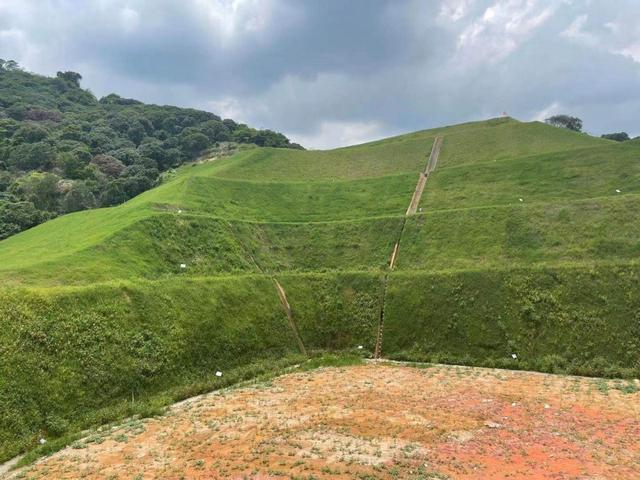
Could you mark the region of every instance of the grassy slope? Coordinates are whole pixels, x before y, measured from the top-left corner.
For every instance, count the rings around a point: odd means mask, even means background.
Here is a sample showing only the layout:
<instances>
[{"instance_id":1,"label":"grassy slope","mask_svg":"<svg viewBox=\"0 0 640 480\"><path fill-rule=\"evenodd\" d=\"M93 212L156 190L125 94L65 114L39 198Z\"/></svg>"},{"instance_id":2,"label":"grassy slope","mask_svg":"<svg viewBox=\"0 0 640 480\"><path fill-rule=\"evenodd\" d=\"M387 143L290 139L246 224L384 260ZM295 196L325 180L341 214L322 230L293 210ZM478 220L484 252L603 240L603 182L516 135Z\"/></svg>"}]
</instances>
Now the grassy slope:
<instances>
[{"instance_id":1,"label":"grassy slope","mask_svg":"<svg viewBox=\"0 0 640 480\"><path fill-rule=\"evenodd\" d=\"M286 151L282 149L261 149L252 151L235 159L223 161L216 175L220 177L261 181L309 181L339 179L355 179L417 172L424 166L435 134L431 131L424 131L371 143L326 151Z\"/></svg>"},{"instance_id":2,"label":"grassy slope","mask_svg":"<svg viewBox=\"0 0 640 480\"><path fill-rule=\"evenodd\" d=\"M415 185L416 174L405 174L346 182L342 181L310 183L263 183L200 177L189 178L178 206L187 210L222 216L226 218L242 220L288 222L325 221L351 219L381 215L400 214L406 209L406 198L411 196Z\"/></svg>"},{"instance_id":3,"label":"grassy slope","mask_svg":"<svg viewBox=\"0 0 640 480\"><path fill-rule=\"evenodd\" d=\"M257 358L270 359L295 352L295 344L268 273L276 273L286 290L306 348L342 349L360 345L373 350L381 299L381 278L407 206L435 134L446 135L441 160L423 195L423 213L407 220L396 273L391 274L385 312L385 355L402 357L602 374L636 374L640 373L637 311L639 227L636 215L640 193L638 149L541 125L500 119L426 131L324 153L255 149L221 161L181 168L171 180L119 207L67 215L0 242L0 356L0 459L32 444L40 433L51 436L115 415L131 393L143 398L173 387L210 380L214 369L236 367ZM519 363L510 362L511 351L522 355Z\"/></svg>"},{"instance_id":4,"label":"grassy slope","mask_svg":"<svg viewBox=\"0 0 640 480\"><path fill-rule=\"evenodd\" d=\"M534 122L525 124L508 119L495 119L486 122L466 124L466 128L456 127L441 129L440 133L446 135L447 140L443 145L439 162L439 168L468 164L473 164L505 160L581 148L588 148L613 144L614 142L586 136L582 134L555 128L539 122Z\"/></svg>"},{"instance_id":5,"label":"grassy slope","mask_svg":"<svg viewBox=\"0 0 640 480\"><path fill-rule=\"evenodd\" d=\"M506 205L492 208L471 208L453 212L435 210L408 219L403 236L401 254L398 260L398 269L448 270L463 269L481 269L499 266L611 261L627 262L640 257L640 224L637 219L637 213L640 208L640 195L628 194L567 202L562 202Z\"/></svg>"},{"instance_id":6,"label":"grassy slope","mask_svg":"<svg viewBox=\"0 0 640 480\"><path fill-rule=\"evenodd\" d=\"M429 180L429 185L421 202L421 206L433 210L454 209L485 206L517 204L522 197L524 202L554 202L613 195L619 190L624 193L640 193L640 166L638 149L619 144L588 149L580 149L521 158L438 169Z\"/></svg>"}]
</instances>

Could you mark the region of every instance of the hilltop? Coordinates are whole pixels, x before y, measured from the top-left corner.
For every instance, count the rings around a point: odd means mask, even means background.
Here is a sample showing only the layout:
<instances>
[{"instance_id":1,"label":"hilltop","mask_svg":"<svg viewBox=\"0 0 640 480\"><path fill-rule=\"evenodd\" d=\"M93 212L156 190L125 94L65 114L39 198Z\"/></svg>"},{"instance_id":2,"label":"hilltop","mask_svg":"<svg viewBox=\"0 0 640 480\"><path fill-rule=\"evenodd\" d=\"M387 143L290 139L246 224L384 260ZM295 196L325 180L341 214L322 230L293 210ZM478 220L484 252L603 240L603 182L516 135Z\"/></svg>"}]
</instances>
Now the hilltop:
<instances>
[{"instance_id":1,"label":"hilltop","mask_svg":"<svg viewBox=\"0 0 640 480\"><path fill-rule=\"evenodd\" d=\"M211 113L194 109L153 105L111 94L99 99L80 86L81 74L74 72L60 72L53 78L25 72L15 62L0 60L0 239L4 238L64 213L119 204L158 184L162 173L204 155L224 155L239 149L257 145L290 148L302 148L281 134L268 130L257 130Z\"/></svg>"},{"instance_id":2,"label":"hilltop","mask_svg":"<svg viewBox=\"0 0 640 480\"><path fill-rule=\"evenodd\" d=\"M56 437L84 427L152 409L188 395L225 385L233 378L247 378L275 363L299 362L306 352L356 349L390 358L585 374L629 377L640 374L638 279L640 180L640 149L637 142L619 143L545 125L502 118L422 131L352 147L316 152L260 146L208 162L181 166L160 185L118 206L67 214L0 242L0 331L2 392L11 392L0 397L0 456L5 458L34 444L39 436ZM414 214L405 215L420 178L427 180ZM433 171L425 171L436 138L442 146Z\"/></svg>"}]
</instances>

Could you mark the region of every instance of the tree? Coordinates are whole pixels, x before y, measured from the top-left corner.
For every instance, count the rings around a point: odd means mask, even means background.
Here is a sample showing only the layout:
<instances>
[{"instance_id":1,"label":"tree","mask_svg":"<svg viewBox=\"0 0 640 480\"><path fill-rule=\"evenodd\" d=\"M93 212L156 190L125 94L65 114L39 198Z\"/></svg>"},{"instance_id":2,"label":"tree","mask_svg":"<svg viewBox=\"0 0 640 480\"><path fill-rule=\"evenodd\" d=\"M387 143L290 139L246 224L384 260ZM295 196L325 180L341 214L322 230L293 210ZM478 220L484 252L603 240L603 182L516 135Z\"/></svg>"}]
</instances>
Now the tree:
<instances>
[{"instance_id":1,"label":"tree","mask_svg":"<svg viewBox=\"0 0 640 480\"><path fill-rule=\"evenodd\" d=\"M136 122L129 127L127 131L127 135L130 140L138 146L146 135L146 132L144 128L140 123Z\"/></svg>"},{"instance_id":2,"label":"tree","mask_svg":"<svg viewBox=\"0 0 640 480\"><path fill-rule=\"evenodd\" d=\"M37 142L31 144L25 143L19 145L12 150L9 159L9 163L19 169L25 171L39 169L47 169L51 167L55 159L55 150L49 143L43 142Z\"/></svg>"},{"instance_id":3,"label":"tree","mask_svg":"<svg viewBox=\"0 0 640 480\"><path fill-rule=\"evenodd\" d=\"M6 60L0 59L0 70L10 71L14 71L21 70L21 68L17 62L13 60Z\"/></svg>"},{"instance_id":4,"label":"tree","mask_svg":"<svg viewBox=\"0 0 640 480\"><path fill-rule=\"evenodd\" d=\"M89 187L83 182L74 182L71 188L64 196L61 202L62 211L66 213L83 210L95 207L95 198Z\"/></svg>"},{"instance_id":5,"label":"tree","mask_svg":"<svg viewBox=\"0 0 640 480\"><path fill-rule=\"evenodd\" d=\"M220 121L214 120L209 120L200 126L200 131L208 137L211 142L228 141L230 138L230 132L228 128L225 124Z\"/></svg>"},{"instance_id":6,"label":"tree","mask_svg":"<svg viewBox=\"0 0 640 480\"><path fill-rule=\"evenodd\" d=\"M117 177L121 174L125 167L121 161L114 157L107 155L100 154L95 156L94 156L90 163L94 164L102 172L106 175L112 177Z\"/></svg>"},{"instance_id":7,"label":"tree","mask_svg":"<svg viewBox=\"0 0 640 480\"><path fill-rule=\"evenodd\" d=\"M132 148L120 148L122 149L114 150L107 153L121 161L125 165L130 165L138 161L141 157L140 153L136 149Z\"/></svg>"},{"instance_id":8,"label":"tree","mask_svg":"<svg viewBox=\"0 0 640 480\"><path fill-rule=\"evenodd\" d=\"M617 133L604 134L600 137L602 138L612 140L620 142L624 142L630 140L630 139L629 135L625 132L619 132Z\"/></svg>"},{"instance_id":9,"label":"tree","mask_svg":"<svg viewBox=\"0 0 640 480\"><path fill-rule=\"evenodd\" d=\"M582 131L582 127L583 123L580 118L566 115L556 115L546 119L545 123L556 127L563 128L579 132Z\"/></svg>"},{"instance_id":10,"label":"tree","mask_svg":"<svg viewBox=\"0 0 640 480\"><path fill-rule=\"evenodd\" d=\"M37 210L32 202L14 202L0 201L0 239L6 238L25 229L30 228L40 223L47 218L46 214Z\"/></svg>"},{"instance_id":11,"label":"tree","mask_svg":"<svg viewBox=\"0 0 640 480\"><path fill-rule=\"evenodd\" d=\"M80 87L80 81L82 78L81 74L72 71L68 71L62 72L58 71L56 75L58 79L59 78L72 85L76 87Z\"/></svg>"},{"instance_id":12,"label":"tree","mask_svg":"<svg viewBox=\"0 0 640 480\"><path fill-rule=\"evenodd\" d=\"M78 149L70 152L61 153L58 157L56 164L62 171L66 178L75 179L82 179L86 177L86 167L91 159L91 156L87 159L85 155L83 154L87 152Z\"/></svg>"},{"instance_id":13,"label":"tree","mask_svg":"<svg viewBox=\"0 0 640 480\"><path fill-rule=\"evenodd\" d=\"M120 204L127 200L127 196L123 188L122 182L119 180L115 180L117 181L110 182L100 196L100 204L103 206L111 206Z\"/></svg>"},{"instance_id":14,"label":"tree","mask_svg":"<svg viewBox=\"0 0 640 480\"><path fill-rule=\"evenodd\" d=\"M41 141L47 138L48 134L47 130L40 126L27 123L19 128L13 135L12 140L14 144L23 143L33 143Z\"/></svg>"},{"instance_id":15,"label":"tree","mask_svg":"<svg viewBox=\"0 0 640 480\"><path fill-rule=\"evenodd\" d=\"M158 174L158 169L146 169L143 165L137 164L127 167L120 180L122 187L128 198L131 198L151 188L155 185Z\"/></svg>"},{"instance_id":16,"label":"tree","mask_svg":"<svg viewBox=\"0 0 640 480\"><path fill-rule=\"evenodd\" d=\"M87 143L88 139L87 133L82 129L81 125L75 124L71 124L65 125L60 135L60 139L72 140Z\"/></svg>"},{"instance_id":17,"label":"tree","mask_svg":"<svg viewBox=\"0 0 640 480\"><path fill-rule=\"evenodd\" d=\"M141 157L146 157L155 160L159 168L164 169L167 161L167 150L164 146L162 142L155 140L145 143L141 144L138 148L138 152Z\"/></svg>"},{"instance_id":18,"label":"tree","mask_svg":"<svg viewBox=\"0 0 640 480\"><path fill-rule=\"evenodd\" d=\"M191 155L196 155L206 149L209 145L209 138L205 135L197 131L191 131L194 129L188 128L182 132L181 137L181 146L183 150L187 153Z\"/></svg>"},{"instance_id":19,"label":"tree","mask_svg":"<svg viewBox=\"0 0 640 480\"><path fill-rule=\"evenodd\" d=\"M256 131L250 128L245 125L241 125L234 131L232 137L234 141L241 143L255 143L256 135Z\"/></svg>"},{"instance_id":20,"label":"tree","mask_svg":"<svg viewBox=\"0 0 640 480\"><path fill-rule=\"evenodd\" d=\"M50 173L33 172L28 175L21 178L10 187L10 192L17 197L33 203L37 209L49 212L56 212L58 208L58 201L61 193L58 187L60 179L57 175Z\"/></svg>"}]
</instances>

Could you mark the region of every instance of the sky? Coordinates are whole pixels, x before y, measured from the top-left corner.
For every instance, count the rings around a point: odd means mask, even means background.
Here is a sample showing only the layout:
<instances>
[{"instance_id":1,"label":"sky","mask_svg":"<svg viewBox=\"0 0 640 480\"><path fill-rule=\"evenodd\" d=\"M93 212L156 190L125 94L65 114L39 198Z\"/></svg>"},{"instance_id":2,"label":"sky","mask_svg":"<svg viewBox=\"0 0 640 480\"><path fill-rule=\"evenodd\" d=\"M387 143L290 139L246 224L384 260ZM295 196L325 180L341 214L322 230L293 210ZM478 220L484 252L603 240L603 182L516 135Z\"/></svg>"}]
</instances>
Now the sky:
<instances>
[{"instance_id":1,"label":"sky","mask_svg":"<svg viewBox=\"0 0 640 480\"><path fill-rule=\"evenodd\" d=\"M199 108L260 128L274 129L309 148L331 148L432 127L500 116L504 112L522 121L539 120L560 112L583 118L585 130L595 135L620 131L640 136L640 0L119 0L0 0L0 58L17 60L26 70L52 76L59 70L75 70L83 75L82 85L99 97L113 92L147 102Z\"/></svg>"}]
</instances>

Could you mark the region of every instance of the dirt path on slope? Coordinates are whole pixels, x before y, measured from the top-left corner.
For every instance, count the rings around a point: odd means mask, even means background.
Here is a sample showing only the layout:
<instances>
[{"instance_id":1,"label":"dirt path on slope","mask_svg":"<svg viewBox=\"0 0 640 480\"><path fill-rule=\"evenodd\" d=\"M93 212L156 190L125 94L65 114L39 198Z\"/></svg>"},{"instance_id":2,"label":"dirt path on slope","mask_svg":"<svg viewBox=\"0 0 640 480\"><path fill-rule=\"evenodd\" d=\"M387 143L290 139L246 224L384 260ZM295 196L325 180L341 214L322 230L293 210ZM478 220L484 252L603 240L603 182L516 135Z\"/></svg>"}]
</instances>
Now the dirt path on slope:
<instances>
[{"instance_id":1,"label":"dirt path on slope","mask_svg":"<svg viewBox=\"0 0 640 480\"><path fill-rule=\"evenodd\" d=\"M424 171L419 173L419 178L410 203L405 215L407 216L415 214L416 212L429 175L435 168L437 164L443 140L443 136L437 136L434 141L428 161Z\"/></svg>"},{"instance_id":2,"label":"dirt path on slope","mask_svg":"<svg viewBox=\"0 0 640 480\"><path fill-rule=\"evenodd\" d=\"M277 290L280 301L285 311L290 327L292 330L296 339L300 351L303 355L308 356L308 355L298 328L293 315L291 307L287 299L286 294L284 289L274 276L273 279Z\"/></svg>"},{"instance_id":3,"label":"dirt path on slope","mask_svg":"<svg viewBox=\"0 0 640 480\"><path fill-rule=\"evenodd\" d=\"M436 168L443 141L443 136L437 136L434 141L432 149L425 173L427 176Z\"/></svg>"},{"instance_id":4,"label":"dirt path on slope","mask_svg":"<svg viewBox=\"0 0 640 480\"><path fill-rule=\"evenodd\" d=\"M406 223L406 218L416 213L429 175L436 167L443 140L443 136L437 136L434 140L428 161L423 172L420 172L418 181L411 200L401 224L397 240L395 243L390 259L387 272L385 272L382 282L381 306L380 311L379 322L374 353L374 358L377 359L381 358L384 329L384 316L386 295L388 284L388 276L389 272L394 270L399 251L400 244Z\"/></svg>"},{"instance_id":5,"label":"dirt path on slope","mask_svg":"<svg viewBox=\"0 0 640 480\"><path fill-rule=\"evenodd\" d=\"M637 479L640 465L640 393L623 393L614 381L463 367L437 366L423 368L377 363L354 367L329 368L285 375L268 384L202 396L174 407L167 416L132 423L88 438L8 478L113 480L188 479L432 479Z\"/></svg>"}]
</instances>

